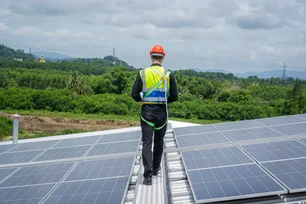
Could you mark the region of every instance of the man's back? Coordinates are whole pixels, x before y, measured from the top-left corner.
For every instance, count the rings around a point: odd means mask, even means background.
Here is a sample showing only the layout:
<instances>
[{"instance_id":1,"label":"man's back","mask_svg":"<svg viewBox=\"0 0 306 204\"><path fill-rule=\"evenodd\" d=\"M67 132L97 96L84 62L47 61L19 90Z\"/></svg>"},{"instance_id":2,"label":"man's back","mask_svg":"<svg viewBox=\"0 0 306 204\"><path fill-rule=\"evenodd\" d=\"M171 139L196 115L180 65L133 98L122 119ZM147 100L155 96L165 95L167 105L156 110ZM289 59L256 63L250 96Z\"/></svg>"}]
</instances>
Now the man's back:
<instances>
[{"instance_id":1,"label":"man's back","mask_svg":"<svg viewBox=\"0 0 306 204\"><path fill-rule=\"evenodd\" d=\"M140 94L143 90L143 85L144 85L143 81L143 77L141 76L144 70L141 70L138 74L136 78L135 82L132 89L132 97L135 101L139 102L143 100L142 99L140 96ZM178 96L176 82L173 73L170 73L169 82L170 87L169 88L169 93L167 99L167 103L171 103L177 100L178 100ZM158 83L158 78L151 76L155 74L157 74L150 71L148 72L146 72L146 77L150 77L152 82L153 83L148 85L152 85L154 83ZM150 66L153 66L157 68L158 70L162 71L164 68L159 64L153 64ZM158 108L163 107L158 104L144 104L144 106L146 105L150 105L153 107L154 107ZM145 69L151 69L149 68L151 67L147 68Z\"/></svg>"}]
</instances>

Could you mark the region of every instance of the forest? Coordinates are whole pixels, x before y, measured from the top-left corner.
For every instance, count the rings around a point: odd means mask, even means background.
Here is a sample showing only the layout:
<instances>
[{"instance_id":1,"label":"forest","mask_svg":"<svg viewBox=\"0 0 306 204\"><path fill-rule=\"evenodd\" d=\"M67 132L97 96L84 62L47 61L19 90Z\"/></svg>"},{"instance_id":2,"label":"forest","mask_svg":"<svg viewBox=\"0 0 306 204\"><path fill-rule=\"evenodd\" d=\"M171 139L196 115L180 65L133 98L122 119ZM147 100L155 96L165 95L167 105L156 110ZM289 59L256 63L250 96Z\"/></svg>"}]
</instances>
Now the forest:
<instances>
[{"instance_id":1,"label":"forest","mask_svg":"<svg viewBox=\"0 0 306 204\"><path fill-rule=\"evenodd\" d=\"M131 116L138 116L140 105L131 98L131 91L136 75L140 68L135 68L122 60L109 56L102 58L85 59L40 63L36 56L18 52L4 46L0 46L0 111L11 110L46 110L54 112L61 112ZM179 118L188 120L193 119L201 120L230 121L261 118L293 114L306 113L306 81L292 78L283 79L277 78L261 79L255 76L250 76L246 78L239 78L231 74L207 72L199 72L189 69L183 70L172 70L176 79L179 95L179 100L169 105L169 115L171 119ZM22 58L24 61L15 61L16 57Z\"/></svg>"}]
</instances>

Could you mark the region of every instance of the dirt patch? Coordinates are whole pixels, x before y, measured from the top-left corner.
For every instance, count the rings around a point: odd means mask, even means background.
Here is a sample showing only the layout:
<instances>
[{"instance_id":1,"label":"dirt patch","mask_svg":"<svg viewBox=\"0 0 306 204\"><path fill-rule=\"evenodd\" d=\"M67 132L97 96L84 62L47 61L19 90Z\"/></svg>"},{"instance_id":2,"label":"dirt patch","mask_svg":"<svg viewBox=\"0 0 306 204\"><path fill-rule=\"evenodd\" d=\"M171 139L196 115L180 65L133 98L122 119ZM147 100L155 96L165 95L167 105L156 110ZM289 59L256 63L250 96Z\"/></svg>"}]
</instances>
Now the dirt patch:
<instances>
[{"instance_id":1,"label":"dirt patch","mask_svg":"<svg viewBox=\"0 0 306 204\"><path fill-rule=\"evenodd\" d=\"M137 126L140 124L136 122L132 123L122 120L118 121L102 120L84 120L64 118L54 118L42 116L31 116L23 115L19 121L19 126L22 130L30 132L41 132L56 133L61 132L65 130L76 130L91 131L95 131L111 129L125 128L126 127ZM13 116L8 114L2 113L0 111L0 116L5 116L13 119Z\"/></svg>"}]
</instances>

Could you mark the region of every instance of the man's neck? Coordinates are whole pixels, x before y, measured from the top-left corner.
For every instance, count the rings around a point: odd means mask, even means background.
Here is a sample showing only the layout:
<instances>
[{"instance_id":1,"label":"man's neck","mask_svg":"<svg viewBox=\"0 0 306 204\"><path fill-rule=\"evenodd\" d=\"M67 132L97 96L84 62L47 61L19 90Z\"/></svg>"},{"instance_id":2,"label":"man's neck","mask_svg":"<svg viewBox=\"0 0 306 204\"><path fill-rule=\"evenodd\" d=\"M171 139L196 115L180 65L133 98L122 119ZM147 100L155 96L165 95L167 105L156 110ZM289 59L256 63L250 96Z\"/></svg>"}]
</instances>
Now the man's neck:
<instances>
[{"instance_id":1,"label":"man's neck","mask_svg":"<svg viewBox=\"0 0 306 204\"><path fill-rule=\"evenodd\" d=\"M152 60L152 64L157 64L161 65L161 62L157 60Z\"/></svg>"}]
</instances>

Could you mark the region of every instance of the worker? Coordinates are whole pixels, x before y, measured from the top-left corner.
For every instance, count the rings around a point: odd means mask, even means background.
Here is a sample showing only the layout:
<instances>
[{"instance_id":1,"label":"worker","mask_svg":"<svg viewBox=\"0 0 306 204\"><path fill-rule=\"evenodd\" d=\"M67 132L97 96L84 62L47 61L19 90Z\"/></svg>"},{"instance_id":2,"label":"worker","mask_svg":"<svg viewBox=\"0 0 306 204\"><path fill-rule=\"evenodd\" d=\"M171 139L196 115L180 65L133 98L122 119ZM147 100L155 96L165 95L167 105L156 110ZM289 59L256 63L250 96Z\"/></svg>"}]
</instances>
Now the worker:
<instances>
[{"instance_id":1,"label":"worker","mask_svg":"<svg viewBox=\"0 0 306 204\"><path fill-rule=\"evenodd\" d=\"M140 110L140 121L142 133L142 141L143 145L142 154L142 158L144 169L143 175L144 179L143 184L148 185L152 185L152 176L157 175L160 170L160 165L163 152L164 138L167 129L168 115L168 104L178 100L176 82L173 74L162 66L162 63L166 54L162 46L156 45L151 49L150 54L152 63L150 67L140 70L138 73L132 89L132 97L135 101L143 103ZM152 152L152 144L153 132L154 134L154 142L153 155Z\"/></svg>"}]
</instances>

